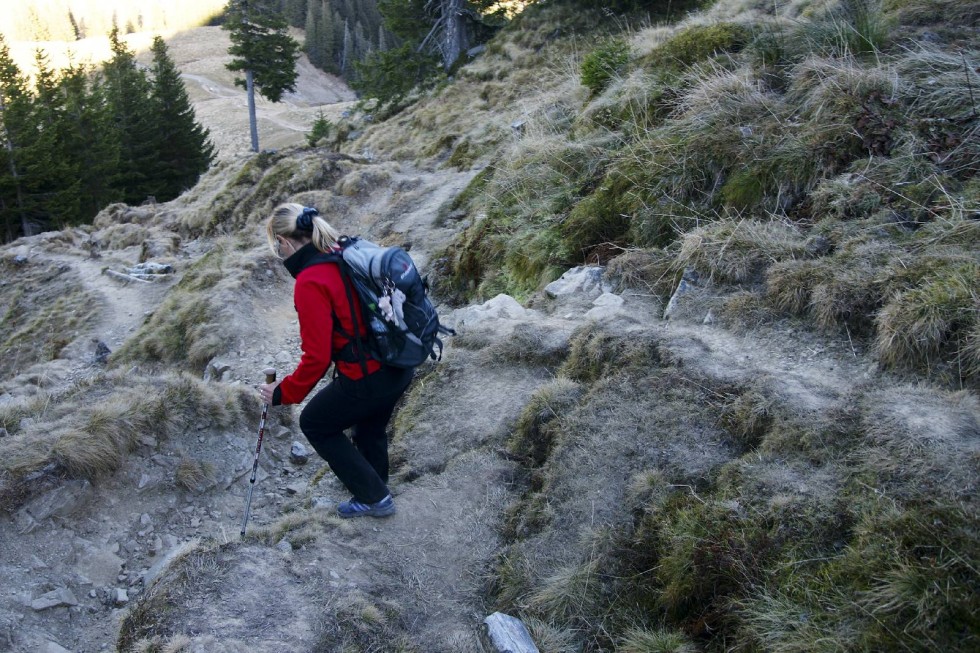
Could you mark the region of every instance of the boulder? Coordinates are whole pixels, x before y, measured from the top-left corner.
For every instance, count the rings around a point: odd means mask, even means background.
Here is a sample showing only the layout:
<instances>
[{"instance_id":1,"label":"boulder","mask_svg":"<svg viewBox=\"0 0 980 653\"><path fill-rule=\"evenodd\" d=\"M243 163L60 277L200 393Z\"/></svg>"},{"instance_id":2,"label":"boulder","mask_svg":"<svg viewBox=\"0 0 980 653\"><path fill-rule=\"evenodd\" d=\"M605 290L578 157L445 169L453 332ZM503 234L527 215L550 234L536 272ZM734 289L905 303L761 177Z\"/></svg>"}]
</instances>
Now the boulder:
<instances>
[{"instance_id":1,"label":"boulder","mask_svg":"<svg viewBox=\"0 0 980 653\"><path fill-rule=\"evenodd\" d=\"M545 286L545 292L550 298L555 299L580 294L590 298L595 298L606 292L611 292L612 288L611 284L603 281L604 268L600 266L580 266L568 270L558 279Z\"/></svg>"},{"instance_id":2,"label":"boulder","mask_svg":"<svg viewBox=\"0 0 980 653\"><path fill-rule=\"evenodd\" d=\"M71 516L84 506L91 499L93 492L90 482L86 480L74 480L44 493L28 501L18 512L18 525L23 521L29 523L33 521L40 523L49 518L56 517L66 518ZM34 524L29 530L33 530Z\"/></svg>"},{"instance_id":3,"label":"boulder","mask_svg":"<svg viewBox=\"0 0 980 653\"><path fill-rule=\"evenodd\" d=\"M519 619L502 613L496 612L485 619L486 633L494 650L498 653L539 653L539 650L533 641L526 627Z\"/></svg>"},{"instance_id":4,"label":"boulder","mask_svg":"<svg viewBox=\"0 0 980 653\"><path fill-rule=\"evenodd\" d=\"M31 601L31 608L37 611L41 611L56 607L69 607L78 605L78 601L74 595L69 589L62 587L46 593Z\"/></svg>"},{"instance_id":5,"label":"boulder","mask_svg":"<svg viewBox=\"0 0 980 653\"><path fill-rule=\"evenodd\" d=\"M477 327L486 322L497 322L502 319L517 320L525 320L535 312L525 308L513 298L504 294L500 294L481 305L467 307L453 312L454 321L457 327Z\"/></svg>"},{"instance_id":6,"label":"boulder","mask_svg":"<svg viewBox=\"0 0 980 653\"><path fill-rule=\"evenodd\" d=\"M625 305L625 300L620 296L606 291L593 301L593 308L586 312L585 317L590 320L601 321L613 317L622 313Z\"/></svg>"},{"instance_id":7,"label":"boulder","mask_svg":"<svg viewBox=\"0 0 980 653\"><path fill-rule=\"evenodd\" d=\"M296 465L303 465L307 463L310 457L310 452L300 441L293 441L291 445L289 460Z\"/></svg>"}]
</instances>

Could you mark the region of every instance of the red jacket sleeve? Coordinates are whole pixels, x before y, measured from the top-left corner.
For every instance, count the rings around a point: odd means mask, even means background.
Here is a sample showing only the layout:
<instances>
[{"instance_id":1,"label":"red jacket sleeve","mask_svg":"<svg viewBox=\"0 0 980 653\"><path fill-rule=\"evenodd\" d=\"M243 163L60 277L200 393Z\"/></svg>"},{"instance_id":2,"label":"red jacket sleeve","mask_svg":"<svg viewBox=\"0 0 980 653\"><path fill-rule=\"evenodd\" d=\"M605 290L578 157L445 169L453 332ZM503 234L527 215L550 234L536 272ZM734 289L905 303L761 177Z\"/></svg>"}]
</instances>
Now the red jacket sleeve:
<instances>
[{"instance_id":1,"label":"red jacket sleeve","mask_svg":"<svg viewBox=\"0 0 980 653\"><path fill-rule=\"evenodd\" d=\"M302 402L312 389L325 375L332 361L333 308L331 298L326 286L318 281L315 275L301 273L296 282L294 292L294 302L299 320L302 356L297 369L280 383L281 400L282 404L294 404Z\"/></svg>"}]
</instances>

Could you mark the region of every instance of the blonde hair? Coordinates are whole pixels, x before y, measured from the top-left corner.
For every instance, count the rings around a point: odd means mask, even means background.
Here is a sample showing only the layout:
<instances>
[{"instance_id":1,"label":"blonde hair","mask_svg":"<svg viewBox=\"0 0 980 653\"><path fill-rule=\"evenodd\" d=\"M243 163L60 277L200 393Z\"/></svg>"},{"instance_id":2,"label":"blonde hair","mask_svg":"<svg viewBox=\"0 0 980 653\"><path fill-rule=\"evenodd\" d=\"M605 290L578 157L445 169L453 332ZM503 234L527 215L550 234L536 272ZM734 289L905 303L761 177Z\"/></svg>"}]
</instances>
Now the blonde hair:
<instances>
[{"instance_id":1,"label":"blonde hair","mask_svg":"<svg viewBox=\"0 0 980 653\"><path fill-rule=\"evenodd\" d=\"M281 236L303 241L311 240L318 251L327 252L337 246L337 240L343 236L324 219L318 215L312 215L312 232L297 228L297 221L307 208L297 203L285 203L276 207L267 222L266 229L267 240L273 253L278 255L276 236Z\"/></svg>"}]
</instances>

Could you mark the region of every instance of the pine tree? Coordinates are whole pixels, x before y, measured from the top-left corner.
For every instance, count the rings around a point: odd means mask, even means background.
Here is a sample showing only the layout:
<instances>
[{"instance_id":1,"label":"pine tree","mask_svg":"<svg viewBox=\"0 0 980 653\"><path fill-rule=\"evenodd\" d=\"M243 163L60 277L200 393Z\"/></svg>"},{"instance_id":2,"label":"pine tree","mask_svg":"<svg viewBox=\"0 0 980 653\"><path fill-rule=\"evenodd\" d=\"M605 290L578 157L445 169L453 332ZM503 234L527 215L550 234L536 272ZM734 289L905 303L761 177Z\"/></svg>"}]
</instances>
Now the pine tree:
<instances>
[{"instance_id":1,"label":"pine tree","mask_svg":"<svg viewBox=\"0 0 980 653\"><path fill-rule=\"evenodd\" d=\"M236 84L246 87L248 97L252 151L258 152L259 148L254 99L255 90L272 102L279 102L285 92L294 90L297 76L295 62L298 55L299 44L289 36L285 19L270 6L269 0L229 0L226 10L226 20L222 27L229 31L232 44L228 51L235 59L226 67L230 70L245 73L245 79L236 79Z\"/></svg>"},{"instance_id":2,"label":"pine tree","mask_svg":"<svg viewBox=\"0 0 980 653\"><path fill-rule=\"evenodd\" d=\"M125 202L132 204L141 203L152 191L152 183L147 175L157 167L157 156L153 141L147 136L153 132L150 97L151 85L144 71L137 68L134 55L120 39L118 27L110 31L110 44L114 56L104 65L105 91L119 146L119 166L113 180L113 186L121 192Z\"/></svg>"},{"instance_id":3,"label":"pine tree","mask_svg":"<svg viewBox=\"0 0 980 653\"><path fill-rule=\"evenodd\" d=\"M319 1L315 0L308 3L305 20L305 37L304 50L313 65L324 69L327 57L327 53L323 52L322 47L322 37L320 33L322 17L320 13L322 5Z\"/></svg>"},{"instance_id":4,"label":"pine tree","mask_svg":"<svg viewBox=\"0 0 980 653\"><path fill-rule=\"evenodd\" d=\"M175 197L194 184L203 172L207 170L214 157L214 148L209 139L209 132L197 122L178 69L169 56L167 47L162 37L156 36L153 42L152 51L153 55L151 105L152 139L157 152L157 166L152 172L150 181L152 193L158 200L166 201Z\"/></svg>"},{"instance_id":5,"label":"pine tree","mask_svg":"<svg viewBox=\"0 0 980 653\"><path fill-rule=\"evenodd\" d=\"M318 31L321 45L320 48L324 53L323 69L329 72L338 72L337 61L336 16L331 7L329 0L322 0L321 5L321 12L320 27Z\"/></svg>"},{"instance_id":6,"label":"pine tree","mask_svg":"<svg viewBox=\"0 0 980 653\"><path fill-rule=\"evenodd\" d=\"M94 77L89 69L72 66L62 73L60 86L65 99L65 118L71 128L65 138L65 153L73 163L79 184L83 191L80 196L78 222L90 222L100 210L110 203L121 199L121 193L112 187L111 180L118 169L119 143L103 88L91 82Z\"/></svg>"},{"instance_id":7,"label":"pine tree","mask_svg":"<svg viewBox=\"0 0 980 653\"><path fill-rule=\"evenodd\" d=\"M49 67L47 56L39 49L34 60L37 71L35 78L34 123L36 130L33 142L25 152L25 167L27 172L25 188L25 197L42 229L60 227L81 222L81 187L78 174L80 165L73 160L72 144L74 127L67 118L65 98L57 74Z\"/></svg>"},{"instance_id":8,"label":"pine tree","mask_svg":"<svg viewBox=\"0 0 980 653\"><path fill-rule=\"evenodd\" d=\"M20 235L30 233L30 219L24 199L24 178L22 159L28 136L33 130L31 123L32 101L24 78L11 56L4 38L0 33L0 146L0 164L0 207L5 241L10 241Z\"/></svg>"}]
</instances>

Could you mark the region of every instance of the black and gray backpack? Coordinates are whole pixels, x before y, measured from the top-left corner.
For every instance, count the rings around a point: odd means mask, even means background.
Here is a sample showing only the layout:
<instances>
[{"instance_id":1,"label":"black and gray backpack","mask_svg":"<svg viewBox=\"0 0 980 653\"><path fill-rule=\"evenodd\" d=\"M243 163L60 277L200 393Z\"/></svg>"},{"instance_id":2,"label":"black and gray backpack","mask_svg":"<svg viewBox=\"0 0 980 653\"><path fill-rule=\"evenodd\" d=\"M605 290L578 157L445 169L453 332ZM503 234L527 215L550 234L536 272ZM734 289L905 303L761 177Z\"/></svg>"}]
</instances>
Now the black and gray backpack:
<instances>
[{"instance_id":1,"label":"black and gray backpack","mask_svg":"<svg viewBox=\"0 0 980 653\"><path fill-rule=\"evenodd\" d=\"M338 358L366 366L364 353L387 366L403 368L416 367L427 359L440 360L443 346L439 335L456 334L453 330L441 325L436 311L427 294L428 284L420 275L410 255L401 247L383 247L359 238L346 236L337 241L343 251L338 260L348 297L353 307L352 293L357 292L362 308L360 317L353 310L355 335L344 334L350 341L338 354ZM358 318L366 325L367 338L360 337L361 328Z\"/></svg>"}]
</instances>

